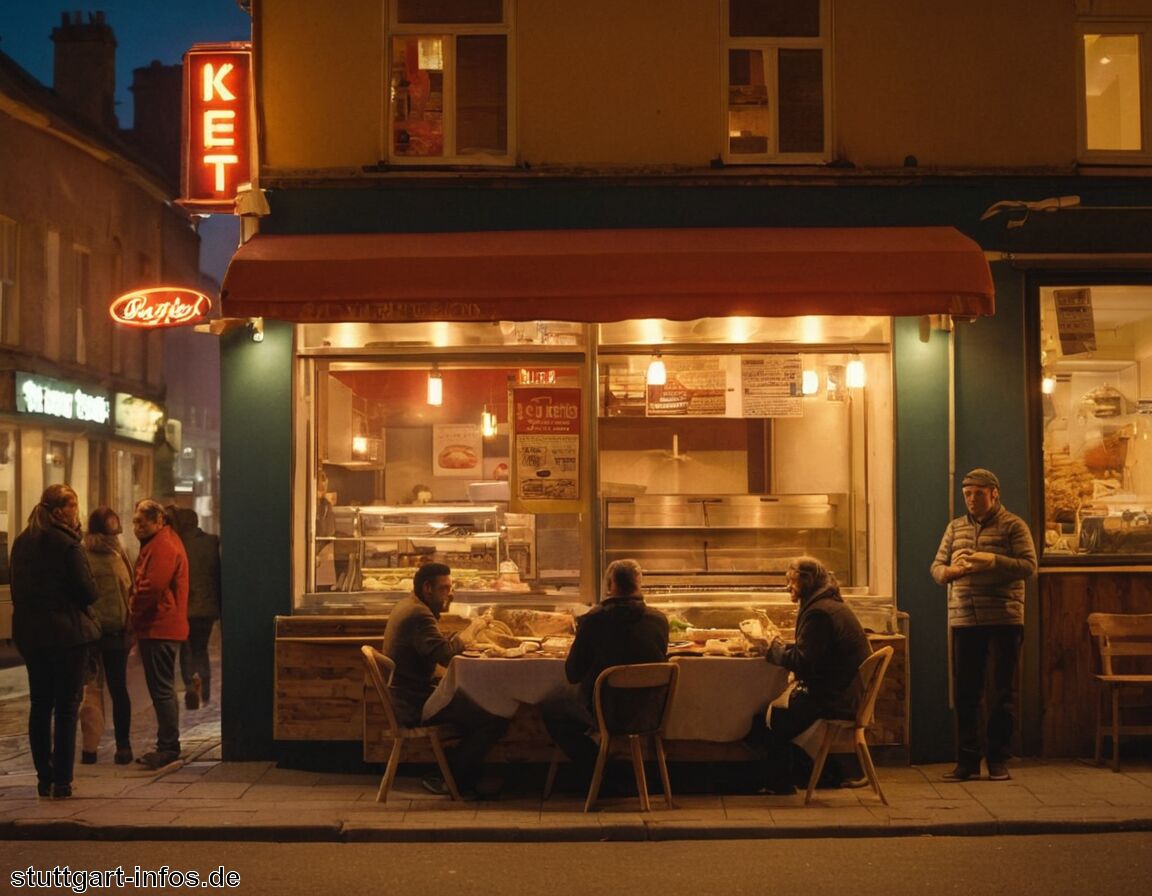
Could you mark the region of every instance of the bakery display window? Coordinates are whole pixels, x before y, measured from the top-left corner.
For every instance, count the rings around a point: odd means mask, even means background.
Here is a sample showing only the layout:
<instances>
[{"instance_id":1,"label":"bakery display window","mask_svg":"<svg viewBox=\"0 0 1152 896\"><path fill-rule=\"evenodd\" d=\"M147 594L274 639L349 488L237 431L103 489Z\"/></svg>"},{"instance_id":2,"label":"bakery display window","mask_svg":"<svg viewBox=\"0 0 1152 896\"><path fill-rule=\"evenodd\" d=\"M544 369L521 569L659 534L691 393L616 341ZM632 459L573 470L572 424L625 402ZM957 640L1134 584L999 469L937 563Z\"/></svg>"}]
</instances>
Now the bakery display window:
<instances>
[{"instance_id":1,"label":"bakery display window","mask_svg":"<svg viewBox=\"0 0 1152 896\"><path fill-rule=\"evenodd\" d=\"M1098 286L1047 287L1041 289L1040 355L1043 422L1044 505L1043 558L1061 564L1070 561L1120 562L1152 559L1152 285L1102 285Z\"/></svg>"}]
</instances>

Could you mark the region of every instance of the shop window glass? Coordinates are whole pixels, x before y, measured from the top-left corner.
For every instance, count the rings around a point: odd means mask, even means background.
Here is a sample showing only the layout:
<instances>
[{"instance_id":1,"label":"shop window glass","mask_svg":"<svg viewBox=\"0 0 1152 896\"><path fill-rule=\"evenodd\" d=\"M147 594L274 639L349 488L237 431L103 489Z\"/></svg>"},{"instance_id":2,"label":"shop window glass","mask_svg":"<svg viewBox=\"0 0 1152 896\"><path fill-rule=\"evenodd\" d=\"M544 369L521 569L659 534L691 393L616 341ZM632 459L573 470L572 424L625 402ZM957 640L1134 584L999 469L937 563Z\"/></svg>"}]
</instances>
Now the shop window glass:
<instances>
[{"instance_id":1,"label":"shop window glass","mask_svg":"<svg viewBox=\"0 0 1152 896\"><path fill-rule=\"evenodd\" d=\"M1041 290L1041 384L1043 415L1044 511L1043 557L1055 563L1073 559L1106 561L1124 557L1152 555L1152 286L1047 287Z\"/></svg>"},{"instance_id":2,"label":"shop window glass","mask_svg":"<svg viewBox=\"0 0 1152 896\"><path fill-rule=\"evenodd\" d=\"M16 222L0 215L0 342L13 344L19 341L18 326L18 244L19 230Z\"/></svg>"},{"instance_id":3,"label":"shop window glass","mask_svg":"<svg viewBox=\"0 0 1152 896\"><path fill-rule=\"evenodd\" d=\"M44 462L44 487L55 484L71 484L72 454L72 443L64 440L48 439L46 443L46 448Z\"/></svg>"},{"instance_id":4,"label":"shop window glass","mask_svg":"<svg viewBox=\"0 0 1152 896\"><path fill-rule=\"evenodd\" d=\"M1152 142L1146 105L1149 92L1146 52L1151 29L1145 24L1129 26L1115 26L1115 31L1089 30L1082 33L1082 50L1081 69L1083 88L1081 116L1082 124L1081 146L1086 159L1152 161Z\"/></svg>"},{"instance_id":5,"label":"shop window glass","mask_svg":"<svg viewBox=\"0 0 1152 896\"><path fill-rule=\"evenodd\" d=\"M829 141L826 126L828 79L826 66L830 49L829 0L800 0L775 4L760 0L729 0L727 7L727 158L735 162L800 162L825 161Z\"/></svg>"},{"instance_id":6,"label":"shop window glass","mask_svg":"<svg viewBox=\"0 0 1152 896\"><path fill-rule=\"evenodd\" d=\"M16 515L18 504L16 491L17 483L16 459L18 454L17 437L15 430L0 429L0 585L10 584L10 572L8 562L12 541L21 528L21 522Z\"/></svg>"},{"instance_id":7,"label":"shop window glass","mask_svg":"<svg viewBox=\"0 0 1152 896\"><path fill-rule=\"evenodd\" d=\"M432 364L424 360L346 361L322 359L308 365L313 421L301 458L311 471L308 512L301 524L307 548L298 607L314 611L351 607L375 613L411 591L414 569L428 561L446 562L453 570L458 604L507 603L530 593L545 604L556 601L557 586L579 582L589 538L571 504L540 507L547 499L588 497L593 486L582 481L581 450L586 450L586 434L581 432L582 373L578 365L566 362ZM576 408L572 431L528 437L511 426L517 390L529 389L549 406ZM429 404L428 381L433 372L441 383L439 403Z\"/></svg>"},{"instance_id":8,"label":"shop window glass","mask_svg":"<svg viewBox=\"0 0 1152 896\"><path fill-rule=\"evenodd\" d=\"M473 163L479 160L508 161L510 109L509 80L510 30L502 2L491 0L456 1L430 5L399 4L391 42L390 79L390 149L393 159L443 160L448 162L464 158ZM439 24L437 31L415 30L414 25Z\"/></svg>"}]
</instances>

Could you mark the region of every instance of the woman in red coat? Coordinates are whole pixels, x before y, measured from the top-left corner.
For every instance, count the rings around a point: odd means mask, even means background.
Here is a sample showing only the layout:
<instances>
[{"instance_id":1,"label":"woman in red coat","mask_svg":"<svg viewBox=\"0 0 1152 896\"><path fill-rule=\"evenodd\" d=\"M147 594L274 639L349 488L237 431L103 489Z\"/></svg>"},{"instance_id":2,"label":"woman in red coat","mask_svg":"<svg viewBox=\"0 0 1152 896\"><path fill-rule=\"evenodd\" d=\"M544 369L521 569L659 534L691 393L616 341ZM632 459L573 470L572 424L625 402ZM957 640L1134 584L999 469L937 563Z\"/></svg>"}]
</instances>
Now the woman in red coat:
<instances>
[{"instance_id":1,"label":"woman in red coat","mask_svg":"<svg viewBox=\"0 0 1152 896\"><path fill-rule=\"evenodd\" d=\"M156 770L177 760L180 753L179 710L175 687L175 665L180 645L188 636L187 610L189 587L188 561L185 550L162 506L157 501L145 500L137 504L132 518L133 530L142 545L135 567L134 588L130 609L132 629L138 644L147 684L157 719L158 728L156 749L140 757L137 761Z\"/></svg>"}]
</instances>

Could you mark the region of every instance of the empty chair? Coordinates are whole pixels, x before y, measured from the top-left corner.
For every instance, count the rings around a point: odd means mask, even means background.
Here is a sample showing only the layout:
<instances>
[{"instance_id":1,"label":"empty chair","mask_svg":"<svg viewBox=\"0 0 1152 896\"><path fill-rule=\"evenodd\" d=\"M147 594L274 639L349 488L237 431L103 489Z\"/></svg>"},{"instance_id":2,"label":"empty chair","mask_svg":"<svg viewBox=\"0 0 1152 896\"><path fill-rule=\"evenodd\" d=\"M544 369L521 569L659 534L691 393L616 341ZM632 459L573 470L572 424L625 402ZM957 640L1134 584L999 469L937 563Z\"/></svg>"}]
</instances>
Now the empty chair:
<instances>
[{"instance_id":1,"label":"empty chair","mask_svg":"<svg viewBox=\"0 0 1152 896\"><path fill-rule=\"evenodd\" d=\"M670 782L663 742L663 734L668 711L673 700L679 669L675 663L659 663L619 665L606 668L598 675L594 688L594 709L599 738L599 749L584 809L588 813L597 800L613 738L628 737L635 780L642 811L650 811L641 739L652 737L666 803L669 808L673 807ZM556 748L548 774L544 792L545 798L549 797L561 756L560 749Z\"/></svg>"},{"instance_id":2,"label":"empty chair","mask_svg":"<svg viewBox=\"0 0 1152 896\"><path fill-rule=\"evenodd\" d=\"M377 803L385 801L394 780L405 741L422 738L428 739L444 780L452 799L460 800L458 789L446 759L440 735L448 733L446 727L433 725L409 728L399 724L388 688L395 670L395 664L390 658L369 645L363 645L361 649L368 677L375 689L383 706L386 722L383 736L392 739L392 746L387 764L376 798Z\"/></svg>"},{"instance_id":3,"label":"empty chair","mask_svg":"<svg viewBox=\"0 0 1152 896\"><path fill-rule=\"evenodd\" d=\"M814 762L805 797L805 804L809 803L822 772L829 752L837 735L851 731L853 736L855 752L872 788L883 804L888 805L880 786L866 740L866 729L873 722L876 703L884 675L894 653L890 645L877 650L862 662L857 673L856 684L861 699L854 720L827 719L823 720L824 729L823 738Z\"/></svg>"},{"instance_id":4,"label":"empty chair","mask_svg":"<svg viewBox=\"0 0 1152 896\"><path fill-rule=\"evenodd\" d=\"M1125 614L1091 613L1087 620L1090 632L1095 638L1099 655L1100 671L1095 676L1100 685L1097 703L1094 762L1102 765L1102 740L1105 732L1109 731L1112 742L1112 770L1119 772L1119 739L1121 735L1152 735L1152 724L1123 724L1122 711L1135 707L1123 705L1122 696L1138 691L1152 692L1152 614ZM1105 724L1104 705L1110 703L1109 724ZM1147 709L1152 701L1145 700L1140 706Z\"/></svg>"}]
</instances>

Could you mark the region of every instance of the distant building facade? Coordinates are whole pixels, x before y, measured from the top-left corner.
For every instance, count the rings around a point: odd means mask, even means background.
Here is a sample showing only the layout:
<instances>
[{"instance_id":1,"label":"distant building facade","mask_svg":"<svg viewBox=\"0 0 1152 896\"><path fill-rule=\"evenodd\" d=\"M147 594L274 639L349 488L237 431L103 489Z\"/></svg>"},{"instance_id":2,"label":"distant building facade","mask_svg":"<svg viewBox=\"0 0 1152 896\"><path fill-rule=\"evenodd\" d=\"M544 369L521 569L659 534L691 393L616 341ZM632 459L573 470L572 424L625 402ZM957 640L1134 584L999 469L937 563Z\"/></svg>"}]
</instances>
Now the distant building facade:
<instances>
[{"instance_id":1,"label":"distant building facade","mask_svg":"<svg viewBox=\"0 0 1152 896\"><path fill-rule=\"evenodd\" d=\"M118 129L113 103L116 38L102 14L65 14L51 36L55 44L54 88L45 87L0 51L0 539L4 558L45 486L64 481L76 488L83 513L103 503L114 507L126 523L136 500L153 495L155 436L166 420L163 333L114 325L107 311L112 299L129 289L166 283L196 287L199 282L199 239L190 216L172 203L177 189L170 164L154 161L128 133ZM6 563L0 578L0 638L10 636ZM148 129L148 116L138 112L135 132ZM179 121L178 93L166 113Z\"/></svg>"}]
</instances>

